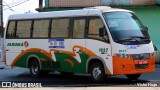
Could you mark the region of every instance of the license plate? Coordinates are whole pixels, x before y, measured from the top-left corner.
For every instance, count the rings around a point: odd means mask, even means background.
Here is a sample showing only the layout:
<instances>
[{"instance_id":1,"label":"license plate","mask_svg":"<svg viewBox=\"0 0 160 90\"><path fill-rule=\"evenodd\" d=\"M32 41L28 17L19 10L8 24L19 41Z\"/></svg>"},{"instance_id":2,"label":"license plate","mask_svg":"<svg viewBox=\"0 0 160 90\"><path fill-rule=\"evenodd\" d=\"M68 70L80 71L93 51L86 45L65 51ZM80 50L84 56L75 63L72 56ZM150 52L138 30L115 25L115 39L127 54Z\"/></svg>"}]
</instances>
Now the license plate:
<instances>
[{"instance_id":1,"label":"license plate","mask_svg":"<svg viewBox=\"0 0 160 90\"><path fill-rule=\"evenodd\" d=\"M138 64L147 64L149 62L146 60L139 60Z\"/></svg>"}]
</instances>

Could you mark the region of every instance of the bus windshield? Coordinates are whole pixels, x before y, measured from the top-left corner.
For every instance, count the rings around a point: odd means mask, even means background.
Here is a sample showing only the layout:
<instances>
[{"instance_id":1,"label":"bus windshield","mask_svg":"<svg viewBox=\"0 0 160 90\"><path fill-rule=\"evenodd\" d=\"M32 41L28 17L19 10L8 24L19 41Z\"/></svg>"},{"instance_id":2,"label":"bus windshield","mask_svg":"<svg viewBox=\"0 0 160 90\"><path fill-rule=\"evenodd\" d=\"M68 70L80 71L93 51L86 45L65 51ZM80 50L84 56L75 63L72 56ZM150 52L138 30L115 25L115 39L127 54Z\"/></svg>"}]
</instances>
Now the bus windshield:
<instances>
[{"instance_id":1,"label":"bus windshield","mask_svg":"<svg viewBox=\"0 0 160 90\"><path fill-rule=\"evenodd\" d=\"M103 15L105 19L108 26L110 32L114 41L118 43L125 44L133 44L148 43L150 42L150 38L148 34L147 28L143 25L136 15L132 14L134 13L124 12L111 12L107 13L103 13Z\"/></svg>"}]
</instances>

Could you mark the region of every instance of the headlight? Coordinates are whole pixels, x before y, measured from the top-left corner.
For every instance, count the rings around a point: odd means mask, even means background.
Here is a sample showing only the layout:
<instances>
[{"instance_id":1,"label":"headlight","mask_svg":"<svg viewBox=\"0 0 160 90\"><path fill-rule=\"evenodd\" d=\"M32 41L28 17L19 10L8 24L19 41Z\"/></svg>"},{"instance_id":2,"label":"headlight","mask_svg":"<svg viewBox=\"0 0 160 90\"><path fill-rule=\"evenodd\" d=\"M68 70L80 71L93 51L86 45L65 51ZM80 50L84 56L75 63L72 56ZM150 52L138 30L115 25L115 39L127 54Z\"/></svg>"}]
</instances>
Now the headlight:
<instances>
[{"instance_id":1,"label":"headlight","mask_svg":"<svg viewBox=\"0 0 160 90\"><path fill-rule=\"evenodd\" d=\"M153 56L156 56L156 52L154 52L149 55Z\"/></svg>"},{"instance_id":2,"label":"headlight","mask_svg":"<svg viewBox=\"0 0 160 90\"><path fill-rule=\"evenodd\" d=\"M130 55L128 54L117 54L114 56L118 56L118 57L130 59Z\"/></svg>"}]
</instances>

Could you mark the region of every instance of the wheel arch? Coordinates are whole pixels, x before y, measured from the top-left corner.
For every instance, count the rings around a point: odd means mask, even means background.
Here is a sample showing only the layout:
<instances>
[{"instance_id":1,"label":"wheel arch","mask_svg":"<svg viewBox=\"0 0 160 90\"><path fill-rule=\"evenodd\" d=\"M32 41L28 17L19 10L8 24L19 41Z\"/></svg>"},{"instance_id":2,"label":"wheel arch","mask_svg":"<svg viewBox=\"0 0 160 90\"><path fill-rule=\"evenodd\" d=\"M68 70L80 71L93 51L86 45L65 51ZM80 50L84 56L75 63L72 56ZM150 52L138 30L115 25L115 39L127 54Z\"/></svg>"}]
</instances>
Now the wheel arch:
<instances>
[{"instance_id":1,"label":"wheel arch","mask_svg":"<svg viewBox=\"0 0 160 90\"><path fill-rule=\"evenodd\" d=\"M29 67L29 65L32 60L37 60L39 62L40 68L41 70L41 63L39 57L35 55L31 55L29 56L28 56L26 64L28 65L26 65L28 69Z\"/></svg>"},{"instance_id":2,"label":"wheel arch","mask_svg":"<svg viewBox=\"0 0 160 90\"><path fill-rule=\"evenodd\" d=\"M103 67L105 71L105 74L107 74L105 66L106 67L107 67L103 58L96 56L92 57L91 57L87 60L86 67L86 73L89 74L90 66L92 64L95 62L99 62L103 64Z\"/></svg>"}]
</instances>

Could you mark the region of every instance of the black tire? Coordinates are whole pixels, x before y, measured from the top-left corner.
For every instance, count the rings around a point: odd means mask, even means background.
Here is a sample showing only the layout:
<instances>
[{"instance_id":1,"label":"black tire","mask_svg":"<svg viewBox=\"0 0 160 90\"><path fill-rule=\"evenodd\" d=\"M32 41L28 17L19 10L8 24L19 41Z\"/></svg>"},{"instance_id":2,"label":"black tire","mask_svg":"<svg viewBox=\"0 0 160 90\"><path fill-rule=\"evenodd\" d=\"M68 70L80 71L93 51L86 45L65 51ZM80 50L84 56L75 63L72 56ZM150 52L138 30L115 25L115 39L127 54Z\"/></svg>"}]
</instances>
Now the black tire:
<instances>
[{"instance_id":1,"label":"black tire","mask_svg":"<svg viewBox=\"0 0 160 90\"><path fill-rule=\"evenodd\" d=\"M127 74L126 77L131 80L136 80L142 75L140 74Z\"/></svg>"},{"instance_id":2,"label":"black tire","mask_svg":"<svg viewBox=\"0 0 160 90\"><path fill-rule=\"evenodd\" d=\"M93 63L91 66L90 70L90 74L93 81L98 82L103 82L105 79L105 73L103 64L99 63Z\"/></svg>"},{"instance_id":3,"label":"black tire","mask_svg":"<svg viewBox=\"0 0 160 90\"><path fill-rule=\"evenodd\" d=\"M39 77L40 75L40 66L38 61L36 60L32 60L34 61L31 61L29 66L30 70L30 74L34 77Z\"/></svg>"}]
</instances>

